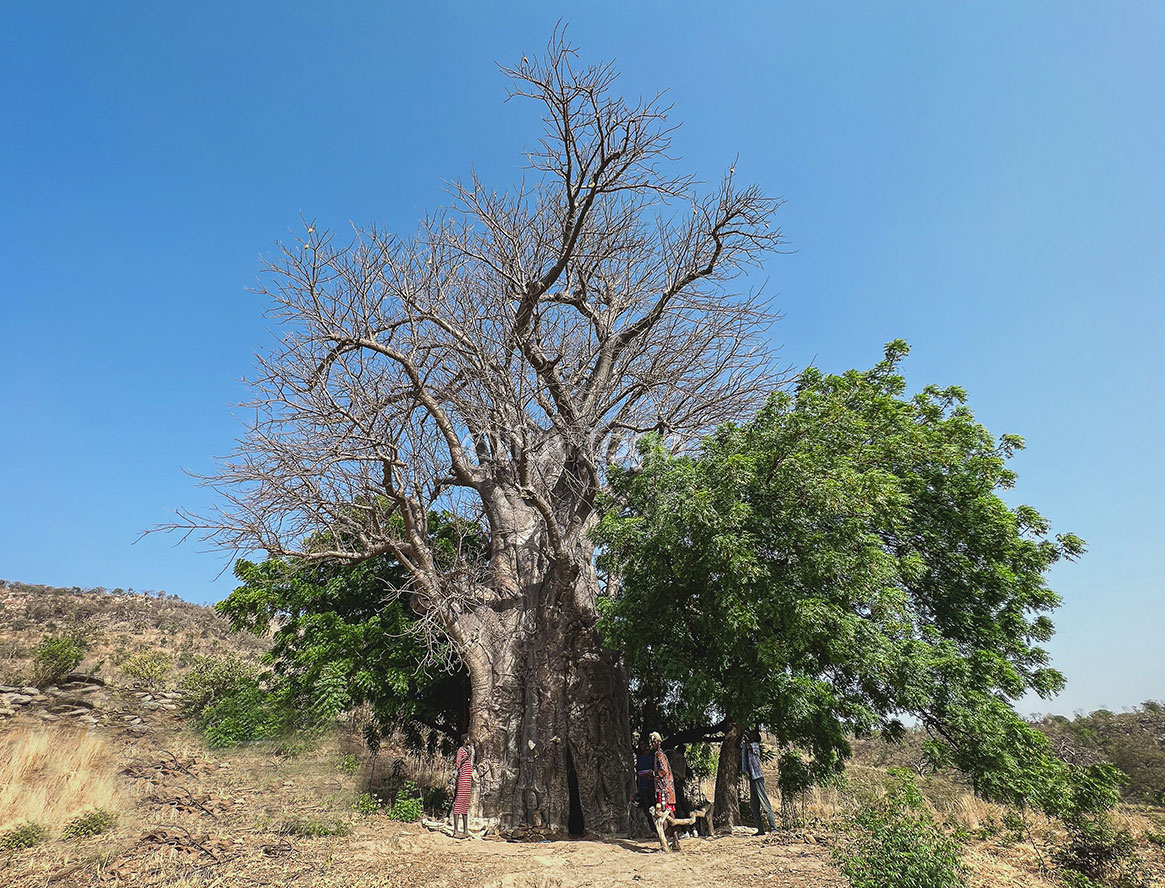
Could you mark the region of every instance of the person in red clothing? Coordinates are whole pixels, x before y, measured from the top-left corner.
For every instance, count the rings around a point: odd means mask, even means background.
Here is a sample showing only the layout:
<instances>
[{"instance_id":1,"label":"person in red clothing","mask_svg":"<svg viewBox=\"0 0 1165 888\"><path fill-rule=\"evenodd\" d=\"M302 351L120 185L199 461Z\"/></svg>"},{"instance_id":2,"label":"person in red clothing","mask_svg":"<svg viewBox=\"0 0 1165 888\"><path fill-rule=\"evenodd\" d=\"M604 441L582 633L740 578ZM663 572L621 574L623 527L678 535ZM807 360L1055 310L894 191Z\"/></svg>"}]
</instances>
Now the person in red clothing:
<instances>
[{"instance_id":1,"label":"person in red clothing","mask_svg":"<svg viewBox=\"0 0 1165 888\"><path fill-rule=\"evenodd\" d=\"M661 814L665 812L674 815L676 802L674 781L670 765L667 757L661 748L662 740L660 733L654 732L650 736L650 741L654 754L654 761L653 768L656 792L656 811ZM667 830L673 850L680 851L680 846L677 832L673 826Z\"/></svg>"},{"instance_id":2,"label":"person in red clothing","mask_svg":"<svg viewBox=\"0 0 1165 888\"><path fill-rule=\"evenodd\" d=\"M452 810L453 830L453 837L468 838L467 818L473 782L474 754L469 735L465 733L462 737L462 744L455 756L454 767L456 784ZM458 837L458 821L460 817L463 832Z\"/></svg>"}]
</instances>

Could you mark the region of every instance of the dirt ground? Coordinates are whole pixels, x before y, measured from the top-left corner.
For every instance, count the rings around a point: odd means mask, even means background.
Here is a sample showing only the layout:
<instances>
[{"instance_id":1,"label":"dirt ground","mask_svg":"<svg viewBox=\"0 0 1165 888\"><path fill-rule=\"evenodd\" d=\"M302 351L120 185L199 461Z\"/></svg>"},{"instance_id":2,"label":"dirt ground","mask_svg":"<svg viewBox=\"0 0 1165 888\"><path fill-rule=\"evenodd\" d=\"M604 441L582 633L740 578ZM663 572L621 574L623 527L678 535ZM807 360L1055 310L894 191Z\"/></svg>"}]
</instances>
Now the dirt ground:
<instances>
[{"instance_id":1,"label":"dirt ground","mask_svg":"<svg viewBox=\"0 0 1165 888\"><path fill-rule=\"evenodd\" d=\"M20 713L3 724L4 736L39 736L46 747L62 750L93 743L102 749L91 767L116 776L117 827L105 835L66 840L59 825L36 847L0 853L0 886L7 888L81 888L118 885L225 888L424 886L508 888L572 888L576 886L630 886L755 885L758 879L791 888L844 885L830 864L828 850L809 842L738 836L687 840L681 854L664 854L655 841L586 839L518 843L493 838L456 840L418 824L396 822L381 814L361 818L352 807L366 774L346 774L337 766L346 750L336 744L291 759L265 746L212 753L183 726L176 713L160 710L141 713L142 724L130 725L117 718L83 730ZM317 837L287 835L286 824L299 820L329 825L340 822L352 825L350 835Z\"/></svg>"},{"instance_id":2,"label":"dirt ground","mask_svg":"<svg viewBox=\"0 0 1165 888\"><path fill-rule=\"evenodd\" d=\"M105 888L122 885L155 888L456 888L580 888L725 886L791 888L844 888L846 881L832 865L825 832L804 831L759 837L742 834L684 841L681 854L664 853L654 839L597 839L509 842L496 838L457 840L416 823L397 823L381 813L361 817L354 809L355 798L368 781L367 763L358 774L340 766L350 750L340 740L292 758L264 745L217 752L207 750L198 736L188 731L176 712L159 709L140 712L140 725L112 716L82 730L62 722L44 722L25 711L5 721L0 738L34 737L50 757L85 744L96 746L88 779L115 777L108 804L118 812L117 826L109 833L81 839L64 838L63 821L51 826L48 839L30 848L0 853L0 885L4 888ZM1006 849L970 848L975 888L1041 888L1050 884L1035 874L1021 847ZM298 821L324 825L349 824L350 834L319 837L289 834L288 824ZM30 786L39 777L30 773L23 778Z\"/></svg>"}]
</instances>

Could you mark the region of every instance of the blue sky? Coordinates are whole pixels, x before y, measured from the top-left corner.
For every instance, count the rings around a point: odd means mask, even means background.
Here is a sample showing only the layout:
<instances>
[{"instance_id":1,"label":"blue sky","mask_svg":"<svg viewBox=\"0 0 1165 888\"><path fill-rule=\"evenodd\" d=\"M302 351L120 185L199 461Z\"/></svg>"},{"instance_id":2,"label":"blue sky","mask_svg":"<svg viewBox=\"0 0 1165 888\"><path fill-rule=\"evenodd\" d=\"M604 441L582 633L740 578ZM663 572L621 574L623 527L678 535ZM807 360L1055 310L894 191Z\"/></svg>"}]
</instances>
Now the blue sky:
<instances>
[{"instance_id":1,"label":"blue sky","mask_svg":"<svg viewBox=\"0 0 1165 888\"><path fill-rule=\"evenodd\" d=\"M209 499L181 470L208 471L241 429L231 407L246 396L240 379L268 337L261 300L249 294L263 254L305 215L330 228L374 222L407 234L423 212L444 202L443 182L475 168L498 188L513 182L538 129L533 106L503 102L505 82L494 66L540 50L560 15L587 59L616 59L627 94L671 90L682 166L712 180L738 155L737 175L787 199L780 218L791 249L755 276L785 316L774 333L787 362L837 370L874 363L885 341L904 336L914 348L905 368L911 385L960 383L989 429L1026 436L1015 496L1090 543L1083 561L1055 569L1052 583L1065 597L1052 650L1070 685L1054 702L1024 701L1026 710L1067 712L1165 697L1165 606L1161 573L1165 349L1165 174L1165 5L1150 3L588 3L91 4L7 4L0 36L0 320L5 363L0 380L0 576L33 583L164 589L200 603L220 599L233 587L221 555L139 532Z\"/></svg>"}]
</instances>

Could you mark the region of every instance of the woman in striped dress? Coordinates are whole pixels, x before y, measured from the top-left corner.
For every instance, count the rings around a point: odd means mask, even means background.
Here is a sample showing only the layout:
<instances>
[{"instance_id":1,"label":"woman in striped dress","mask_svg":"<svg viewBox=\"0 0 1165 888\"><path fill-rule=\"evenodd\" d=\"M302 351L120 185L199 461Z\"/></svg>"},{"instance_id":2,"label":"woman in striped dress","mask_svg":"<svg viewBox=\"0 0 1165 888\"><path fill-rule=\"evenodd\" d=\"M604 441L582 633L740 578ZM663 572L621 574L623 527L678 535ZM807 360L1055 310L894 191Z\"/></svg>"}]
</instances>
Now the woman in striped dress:
<instances>
[{"instance_id":1,"label":"woman in striped dress","mask_svg":"<svg viewBox=\"0 0 1165 888\"><path fill-rule=\"evenodd\" d=\"M469 735L462 736L462 744L456 754L454 765L456 783L454 799L452 810L453 826L453 837L458 837L458 818L460 818L462 826L461 838L468 838L467 819L473 780L474 755Z\"/></svg>"}]
</instances>

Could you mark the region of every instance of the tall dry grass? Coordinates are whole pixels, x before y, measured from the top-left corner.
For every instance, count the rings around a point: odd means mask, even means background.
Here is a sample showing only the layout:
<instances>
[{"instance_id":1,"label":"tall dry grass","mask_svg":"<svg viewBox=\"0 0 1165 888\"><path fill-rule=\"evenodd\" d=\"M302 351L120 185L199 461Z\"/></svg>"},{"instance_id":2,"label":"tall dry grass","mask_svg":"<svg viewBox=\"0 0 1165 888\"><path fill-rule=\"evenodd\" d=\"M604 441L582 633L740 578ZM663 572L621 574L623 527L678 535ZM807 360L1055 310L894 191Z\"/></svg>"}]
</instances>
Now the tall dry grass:
<instances>
[{"instance_id":1,"label":"tall dry grass","mask_svg":"<svg viewBox=\"0 0 1165 888\"><path fill-rule=\"evenodd\" d=\"M0 832L22 821L38 821L51 829L60 826L87 810L98 807L117 812L123 805L116 782L116 764L110 751L102 740L89 732L23 726L0 737Z\"/></svg>"}]
</instances>

